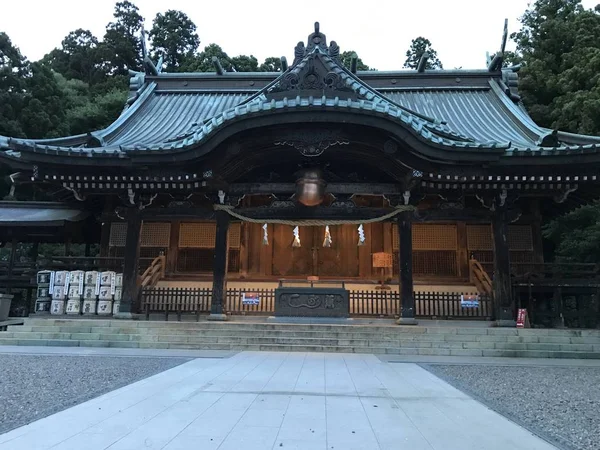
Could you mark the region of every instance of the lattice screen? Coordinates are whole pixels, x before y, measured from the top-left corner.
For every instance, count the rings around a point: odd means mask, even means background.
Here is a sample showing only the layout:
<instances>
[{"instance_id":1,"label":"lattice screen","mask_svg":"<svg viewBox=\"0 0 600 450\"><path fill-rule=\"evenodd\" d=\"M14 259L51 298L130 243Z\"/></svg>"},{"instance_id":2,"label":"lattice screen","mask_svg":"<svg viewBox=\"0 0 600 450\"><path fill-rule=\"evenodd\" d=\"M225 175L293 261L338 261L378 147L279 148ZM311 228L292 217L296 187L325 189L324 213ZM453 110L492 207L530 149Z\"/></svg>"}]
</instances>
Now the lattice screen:
<instances>
[{"instance_id":1,"label":"lattice screen","mask_svg":"<svg viewBox=\"0 0 600 450\"><path fill-rule=\"evenodd\" d=\"M216 229L216 223L203 222L197 223L181 223L180 227L179 248L200 248L213 249L215 245ZM229 229L229 248L234 249L239 249L241 242L241 223L231 223Z\"/></svg>"},{"instance_id":2,"label":"lattice screen","mask_svg":"<svg viewBox=\"0 0 600 450\"><path fill-rule=\"evenodd\" d=\"M229 235L228 240L230 249L239 249L241 244L241 223L231 223L229 229Z\"/></svg>"},{"instance_id":3,"label":"lattice screen","mask_svg":"<svg viewBox=\"0 0 600 450\"><path fill-rule=\"evenodd\" d=\"M533 251L533 241L532 230L531 226L527 225L510 225L508 231L508 241L510 250L529 251Z\"/></svg>"},{"instance_id":4,"label":"lattice screen","mask_svg":"<svg viewBox=\"0 0 600 450\"><path fill-rule=\"evenodd\" d=\"M142 224L141 235L141 247L164 248L168 248L170 239L170 223L161 223L150 222ZM123 222L111 224L109 243L109 247L125 247L126 241L127 223Z\"/></svg>"},{"instance_id":5,"label":"lattice screen","mask_svg":"<svg viewBox=\"0 0 600 450\"><path fill-rule=\"evenodd\" d=\"M447 224L413 224L412 236L413 250L457 250L457 229L456 225Z\"/></svg>"},{"instance_id":6,"label":"lattice screen","mask_svg":"<svg viewBox=\"0 0 600 450\"><path fill-rule=\"evenodd\" d=\"M412 231L412 240L413 250L457 250L457 227L453 224L413 224ZM393 250L399 250L399 241L397 224L393 224L392 229L392 240Z\"/></svg>"},{"instance_id":7,"label":"lattice screen","mask_svg":"<svg viewBox=\"0 0 600 450\"><path fill-rule=\"evenodd\" d=\"M493 244L491 226L489 225L467 225L467 246L469 250L475 250L473 251L482 250L493 250Z\"/></svg>"},{"instance_id":8,"label":"lattice screen","mask_svg":"<svg viewBox=\"0 0 600 450\"><path fill-rule=\"evenodd\" d=\"M171 227L171 223L144 222L142 226L141 235L141 247L151 247L155 248L160 247L165 248L169 247Z\"/></svg>"},{"instance_id":9,"label":"lattice screen","mask_svg":"<svg viewBox=\"0 0 600 450\"><path fill-rule=\"evenodd\" d=\"M123 222L118 223L111 223L109 243L109 247L124 247L126 241L127 223Z\"/></svg>"},{"instance_id":10,"label":"lattice screen","mask_svg":"<svg viewBox=\"0 0 600 450\"><path fill-rule=\"evenodd\" d=\"M202 222L195 223L180 223L179 248L208 248L206 249L214 248L215 244L216 228L216 223Z\"/></svg>"}]
</instances>

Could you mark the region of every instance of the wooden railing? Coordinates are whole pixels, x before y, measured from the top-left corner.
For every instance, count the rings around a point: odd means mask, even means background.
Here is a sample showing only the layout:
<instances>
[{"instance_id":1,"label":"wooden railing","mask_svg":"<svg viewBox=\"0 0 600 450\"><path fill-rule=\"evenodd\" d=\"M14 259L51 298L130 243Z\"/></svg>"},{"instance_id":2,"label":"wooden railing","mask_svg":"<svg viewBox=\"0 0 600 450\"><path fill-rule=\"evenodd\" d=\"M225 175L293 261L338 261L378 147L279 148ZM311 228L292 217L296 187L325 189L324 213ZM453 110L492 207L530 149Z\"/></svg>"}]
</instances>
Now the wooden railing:
<instances>
[{"instance_id":1,"label":"wooden railing","mask_svg":"<svg viewBox=\"0 0 600 450\"><path fill-rule=\"evenodd\" d=\"M179 321L183 313L194 313L198 321L201 314L210 312L212 296L212 288L178 288L146 287L141 290L141 301L142 309L148 321L151 313L162 313L167 321L170 314L176 313ZM486 319L490 317L493 309L490 295L480 295L477 304L464 305L461 301L462 294L457 292L414 292L415 304L415 316L423 318ZM350 290L350 315L358 316L398 317L401 313L402 308L400 296L397 291L364 291ZM246 314L269 315L275 311L275 289L227 289L225 311L231 314ZM242 298L244 292L258 293L260 300L258 305L243 305Z\"/></svg>"},{"instance_id":2,"label":"wooden railing","mask_svg":"<svg viewBox=\"0 0 600 450\"><path fill-rule=\"evenodd\" d=\"M156 286L157 282L165 276L165 268L166 260L165 256L161 254L154 259L150 265L141 276L141 280L140 284L141 288L150 288Z\"/></svg>"},{"instance_id":3,"label":"wooden railing","mask_svg":"<svg viewBox=\"0 0 600 450\"><path fill-rule=\"evenodd\" d=\"M478 291L482 295L486 295L490 296L493 295L493 290L492 281L489 276L480 263L480 262L473 258L469 262L469 268L470 282L475 285Z\"/></svg>"}]
</instances>

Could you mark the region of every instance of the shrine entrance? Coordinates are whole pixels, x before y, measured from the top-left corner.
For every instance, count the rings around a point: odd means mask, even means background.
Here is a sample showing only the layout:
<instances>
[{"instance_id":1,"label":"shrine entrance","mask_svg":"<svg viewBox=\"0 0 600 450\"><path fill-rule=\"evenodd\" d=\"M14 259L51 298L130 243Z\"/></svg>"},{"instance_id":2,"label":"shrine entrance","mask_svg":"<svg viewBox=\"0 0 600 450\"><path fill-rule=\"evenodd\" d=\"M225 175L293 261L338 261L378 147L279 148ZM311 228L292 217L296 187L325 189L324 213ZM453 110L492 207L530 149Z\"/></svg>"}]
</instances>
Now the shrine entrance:
<instances>
[{"instance_id":1,"label":"shrine entrance","mask_svg":"<svg viewBox=\"0 0 600 450\"><path fill-rule=\"evenodd\" d=\"M326 226L311 226L299 227L300 246L293 246L294 237L292 233L293 227L286 225L273 225L273 259L272 274L278 276L288 276L299 277L316 276L328 278L345 277L359 277L358 234L354 225L339 225L329 226L331 241L330 246L324 246Z\"/></svg>"}]
</instances>

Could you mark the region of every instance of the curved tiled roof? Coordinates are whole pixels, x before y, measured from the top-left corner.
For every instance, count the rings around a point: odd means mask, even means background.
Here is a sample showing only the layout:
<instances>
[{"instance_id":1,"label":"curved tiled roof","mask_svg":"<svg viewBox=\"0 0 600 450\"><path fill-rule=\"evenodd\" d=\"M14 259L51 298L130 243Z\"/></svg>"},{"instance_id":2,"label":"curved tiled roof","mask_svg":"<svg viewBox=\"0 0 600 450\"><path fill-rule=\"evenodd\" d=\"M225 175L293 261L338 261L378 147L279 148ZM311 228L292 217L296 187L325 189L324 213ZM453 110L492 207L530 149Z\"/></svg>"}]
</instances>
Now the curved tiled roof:
<instances>
[{"instance_id":1,"label":"curved tiled roof","mask_svg":"<svg viewBox=\"0 0 600 450\"><path fill-rule=\"evenodd\" d=\"M518 155L533 152L540 154L566 154L570 152L595 151L600 148L600 138L566 133L555 133L558 147L541 146L552 131L536 125L521 106L515 102L514 89L508 92L500 74L481 71L383 72L363 72L354 74L340 64L337 54L322 44L302 49L293 66L283 73L271 74L161 74L147 77L136 92L136 98L109 128L87 134L56 139L38 140L11 139L0 136L0 151L13 158L19 158L22 152L92 156L126 157L130 153L165 152L199 146L209 136L232 121L259 114L311 109L352 111L386 118L396 122L418 138L433 145L455 149L463 148L504 150L507 155ZM319 70L320 85L298 87L302 77Z\"/></svg>"}]
</instances>

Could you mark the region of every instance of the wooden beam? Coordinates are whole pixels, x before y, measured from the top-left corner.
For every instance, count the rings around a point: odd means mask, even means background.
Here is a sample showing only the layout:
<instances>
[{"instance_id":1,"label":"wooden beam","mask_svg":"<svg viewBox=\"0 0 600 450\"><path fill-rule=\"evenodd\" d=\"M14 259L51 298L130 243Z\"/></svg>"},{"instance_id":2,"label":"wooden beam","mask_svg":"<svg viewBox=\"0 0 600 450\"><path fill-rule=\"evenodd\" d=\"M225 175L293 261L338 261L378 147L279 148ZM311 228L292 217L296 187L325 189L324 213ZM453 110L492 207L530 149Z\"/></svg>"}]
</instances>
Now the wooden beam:
<instances>
[{"instance_id":1,"label":"wooden beam","mask_svg":"<svg viewBox=\"0 0 600 450\"><path fill-rule=\"evenodd\" d=\"M332 220L357 220L357 221L375 218L390 213L392 209L361 207L350 208L322 207L302 207L301 206L288 208L267 207L245 208L236 209L235 212L245 217L257 220L279 219L284 220L298 220L309 219Z\"/></svg>"},{"instance_id":2,"label":"wooden beam","mask_svg":"<svg viewBox=\"0 0 600 450\"><path fill-rule=\"evenodd\" d=\"M359 194L372 195L401 194L403 191L399 185L382 183L331 183L327 185L325 192L333 194ZM293 194L296 189L295 183L239 183L230 185L227 189L227 193L231 195L266 194Z\"/></svg>"}]
</instances>

